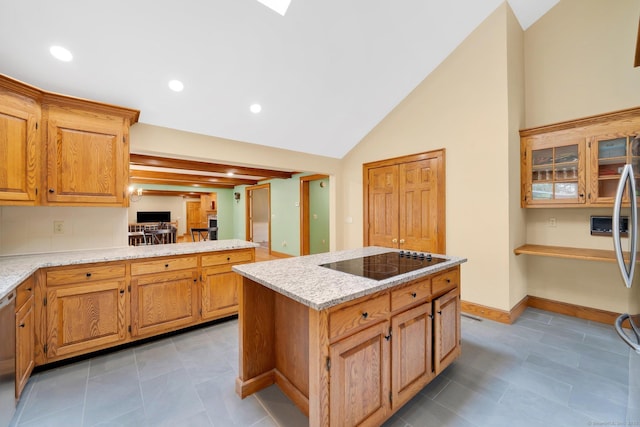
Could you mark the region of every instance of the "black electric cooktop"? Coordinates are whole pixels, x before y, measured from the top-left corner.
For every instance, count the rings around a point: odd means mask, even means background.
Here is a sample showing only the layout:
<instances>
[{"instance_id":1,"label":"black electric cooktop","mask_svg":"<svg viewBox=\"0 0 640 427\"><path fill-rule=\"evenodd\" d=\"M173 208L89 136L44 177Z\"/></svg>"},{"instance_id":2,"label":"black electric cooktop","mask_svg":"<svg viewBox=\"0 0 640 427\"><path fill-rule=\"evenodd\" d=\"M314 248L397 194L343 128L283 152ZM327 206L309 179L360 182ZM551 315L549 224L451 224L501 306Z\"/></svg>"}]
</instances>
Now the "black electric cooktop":
<instances>
[{"instance_id":1,"label":"black electric cooktop","mask_svg":"<svg viewBox=\"0 0 640 427\"><path fill-rule=\"evenodd\" d=\"M323 264L319 266L375 280L381 280L448 261L443 258L433 257L429 254L402 251L400 252L389 252L358 258Z\"/></svg>"}]
</instances>

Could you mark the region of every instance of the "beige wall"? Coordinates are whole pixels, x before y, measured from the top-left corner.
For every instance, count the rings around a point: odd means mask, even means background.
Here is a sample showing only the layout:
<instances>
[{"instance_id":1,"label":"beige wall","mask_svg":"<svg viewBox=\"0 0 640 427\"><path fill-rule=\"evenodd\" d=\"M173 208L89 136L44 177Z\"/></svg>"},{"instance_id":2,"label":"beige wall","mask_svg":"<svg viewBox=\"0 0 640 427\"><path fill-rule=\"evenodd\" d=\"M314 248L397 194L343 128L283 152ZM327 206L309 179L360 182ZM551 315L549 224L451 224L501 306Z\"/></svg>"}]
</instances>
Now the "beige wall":
<instances>
[{"instance_id":1,"label":"beige wall","mask_svg":"<svg viewBox=\"0 0 640 427\"><path fill-rule=\"evenodd\" d=\"M533 127L640 105L640 69L633 69L633 61L640 9L640 0L560 0L562 1L525 32L524 41L525 49L526 127ZM524 256L526 260L528 294L535 296L618 312L627 311L630 292L623 286L614 264ZM613 249L610 238L589 236L589 219L590 215L611 215L611 209L527 209L526 214L528 243L603 249ZM557 227L552 228L548 226L548 218L556 218Z\"/></svg>"},{"instance_id":2,"label":"beige wall","mask_svg":"<svg viewBox=\"0 0 640 427\"><path fill-rule=\"evenodd\" d=\"M520 280L519 273L510 273L510 203L517 203L517 199L510 201L516 194L510 183L512 172L509 166L509 140L517 134L519 113L512 125L508 120L507 49L507 22L514 19L505 3L483 23L434 71L381 122L343 159L342 168L343 185L338 198L345 220L340 224L338 235L344 235L346 248L361 246L363 241L362 200L362 163L442 148L446 148L446 194L447 254L468 257L469 262L462 267L462 299L506 310L510 308L510 280ZM516 57L513 68L522 67ZM514 285L519 291L523 285Z\"/></svg>"}]
</instances>

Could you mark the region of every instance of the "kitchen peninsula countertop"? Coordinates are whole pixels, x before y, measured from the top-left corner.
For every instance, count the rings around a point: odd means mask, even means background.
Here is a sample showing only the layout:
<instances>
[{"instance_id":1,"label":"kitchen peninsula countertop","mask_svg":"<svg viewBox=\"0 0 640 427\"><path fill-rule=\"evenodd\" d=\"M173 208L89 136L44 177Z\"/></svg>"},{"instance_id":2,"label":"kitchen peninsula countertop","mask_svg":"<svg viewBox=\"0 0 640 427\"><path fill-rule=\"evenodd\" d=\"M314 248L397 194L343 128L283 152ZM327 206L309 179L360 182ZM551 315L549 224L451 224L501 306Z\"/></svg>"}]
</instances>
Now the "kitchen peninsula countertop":
<instances>
[{"instance_id":1,"label":"kitchen peninsula countertop","mask_svg":"<svg viewBox=\"0 0 640 427\"><path fill-rule=\"evenodd\" d=\"M316 310L321 310L404 283L444 270L466 262L466 258L457 257L435 254L433 256L447 259L447 261L407 273L398 275L382 280L375 280L337 271L319 266L323 264L379 254L396 250L388 248L371 246L363 248L269 261L233 266L234 271L264 286Z\"/></svg>"},{"instance_id":2,"label":"kitchen peninsula countertop","mask_svg":"<svg viewBox=\"0 0 640 427\"><path fill-rule=\"evenodd\" d=\"M40 268L92 263L117 261L192 254L228 250L254 248L260 245L237 239L229 240L217 240L160 245L138 246L131 246L119 248L114 248L47 253L0 257L0 299L7 295L21 283Z\"/></svg>"}]
</instances>

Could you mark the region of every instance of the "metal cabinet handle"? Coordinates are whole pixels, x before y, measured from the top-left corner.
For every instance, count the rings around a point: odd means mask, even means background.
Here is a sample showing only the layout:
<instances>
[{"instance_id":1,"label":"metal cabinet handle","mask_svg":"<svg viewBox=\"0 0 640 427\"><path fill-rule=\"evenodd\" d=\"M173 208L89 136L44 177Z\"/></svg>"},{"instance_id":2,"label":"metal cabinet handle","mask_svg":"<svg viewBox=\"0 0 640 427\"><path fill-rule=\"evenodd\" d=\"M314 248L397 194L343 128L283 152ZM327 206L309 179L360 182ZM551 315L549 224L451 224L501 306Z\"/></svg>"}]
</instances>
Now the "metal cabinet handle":
<instances>
[{"instance_id":1,"label":"metal cabinet handle","mask_svg":"<svg viewBox=\"0 0 640 427\"><path fill-rule=\"evenodd\" d=\"M363 318L366 319L368 318L368 312L363 312L362 315Z\"/></svg>"},{"instance_id":2,"label":"metal cabinet handle","mask_svg":"<svg viewBox=\"0 0 640 427\"><path fill-rule=\"evenodd\" d=\"M415 298L417 297L417 293L416 292L412 292L411 295L414 299Z\"/></svg>"},{"instance_id":3,"label":"metal cabinet handle","mask_svg":"<svg viewBox=\"0 0 640 427\"><path fill-rule=\"evenodd\" d=\"M55 193L55 189L51 188L47 191L50 193Z\"/></svg>"}]
</instances>

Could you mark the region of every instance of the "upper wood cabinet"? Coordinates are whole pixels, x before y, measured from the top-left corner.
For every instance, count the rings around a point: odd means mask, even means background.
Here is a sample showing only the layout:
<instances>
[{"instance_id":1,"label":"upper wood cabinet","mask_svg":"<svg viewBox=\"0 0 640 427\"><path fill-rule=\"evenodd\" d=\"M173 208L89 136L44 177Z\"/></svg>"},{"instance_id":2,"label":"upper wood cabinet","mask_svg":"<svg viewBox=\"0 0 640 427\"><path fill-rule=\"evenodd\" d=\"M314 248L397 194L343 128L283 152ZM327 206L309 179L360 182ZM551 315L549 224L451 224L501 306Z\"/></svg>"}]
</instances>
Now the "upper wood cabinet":
<instances>
[{"instance_id":1,"label":"upper wood cabinet","mask_svg":"<svg viewBox=\"0 0 640 427\"><path fill-rule=\"evenodd\" d=\"M636 174L640 171L640 108L626 110L520 131L521 139L521 207L611 207L613 203L622 166L627 163L634 163Z\"/></svg>"},{"instance_id":2,"label":"upper wood cabinet","mask_svg":"<svg viewBox=\"0 0 640 427\"><path fill-rule=\"evenodd\" d=\"M0 168L0 204L26 205L129 206L127 197L129 148L129 126L138 120L139 111L46 92L0 75L0 155L8 160Z\"/></svg>"},{"instance_id":3,"label":"upper wood cabinet","mask_svg":"<svg viewBox=\"0 0 640 427\"><path fill-rule=\"evenodd\" d=\"M35 205L37 198L36 192L39 182L40 124L41 118L41 109L34 96L38 93L27 87L23 88L0 77L0 157L2 165L0 169L0 204L27 205Z\"/></svg>"},{"instance_id":4,"label":"upper wood cabinet","mask_svg":"<svg viewBox=\"0 0 640 427\"><path fill-rule=\"evenodd\" d=\"M419 154L370 163L363 165L364 199L364 244L427 252L445 253L445 164L444 149Z\"/></svg>"}]
</instances>

